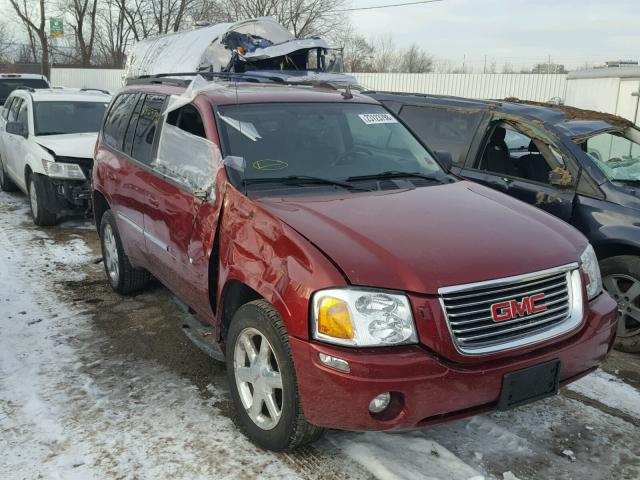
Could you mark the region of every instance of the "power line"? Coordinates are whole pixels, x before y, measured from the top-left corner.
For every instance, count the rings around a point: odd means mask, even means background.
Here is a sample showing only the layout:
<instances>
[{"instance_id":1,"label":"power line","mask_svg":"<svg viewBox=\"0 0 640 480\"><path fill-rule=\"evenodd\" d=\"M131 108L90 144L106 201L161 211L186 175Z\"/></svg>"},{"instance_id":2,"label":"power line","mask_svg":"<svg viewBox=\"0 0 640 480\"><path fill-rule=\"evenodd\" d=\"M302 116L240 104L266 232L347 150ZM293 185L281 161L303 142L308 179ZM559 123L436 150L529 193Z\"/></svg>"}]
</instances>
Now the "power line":
<instances>
[{"instance_id":1,"label":"power line","mask_svg":"<svg viewBox=\"0 0 640 480\"><path fill-rule=\"evenodd\" d=\"M418 1L403 3L391 4L375 6L365 7L361 7L344 9L330 10L329 12L333 13L340 12L346 12L367 10L380 9L405 6L441 2L445 0L422 0Z\"/></svg>"}]
</instances>

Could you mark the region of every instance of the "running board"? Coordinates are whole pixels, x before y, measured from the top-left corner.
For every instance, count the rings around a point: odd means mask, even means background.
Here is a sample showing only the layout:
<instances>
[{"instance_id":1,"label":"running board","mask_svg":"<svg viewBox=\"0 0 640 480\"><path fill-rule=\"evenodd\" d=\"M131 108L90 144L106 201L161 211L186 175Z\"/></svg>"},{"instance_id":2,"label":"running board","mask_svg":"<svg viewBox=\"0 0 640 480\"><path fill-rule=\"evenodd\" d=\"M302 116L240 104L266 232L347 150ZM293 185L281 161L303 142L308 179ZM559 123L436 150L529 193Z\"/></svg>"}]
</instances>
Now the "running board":
<instances>
[{"instance_id":1,"label":"running board","mask_svg":"<svg viewBox=\"0 0 640 480\"><path fill-rule=\"evenodd\" d=\"M194 315L189 312L189 307L178 299L174 297L174 301L181 311L181 328L184 334L199 348L212 358L225 363L225 357L216 339L215 328L204 324Z\"/></svg>"}]
</instances>

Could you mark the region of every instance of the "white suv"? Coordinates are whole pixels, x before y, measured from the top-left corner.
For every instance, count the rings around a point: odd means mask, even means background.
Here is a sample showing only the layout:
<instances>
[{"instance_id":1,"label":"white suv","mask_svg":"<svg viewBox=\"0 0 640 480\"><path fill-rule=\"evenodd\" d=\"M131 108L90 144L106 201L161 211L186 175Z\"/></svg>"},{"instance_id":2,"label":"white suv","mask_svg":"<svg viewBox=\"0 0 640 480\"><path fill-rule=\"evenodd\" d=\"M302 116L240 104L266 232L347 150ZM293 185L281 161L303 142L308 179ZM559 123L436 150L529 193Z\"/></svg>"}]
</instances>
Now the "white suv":
<instances>
[{"instance_id":1,"label":"white suv","mask_svg":"<svg viewBox=\"0 0 640 480\"><path fill-rule=\"evenodd\" d=\"M57 88L41 89L21 88L13 91L8 98L0 115L0 187L7 191L19 189L28 194L34 223L43 226L54 225L59 215L72 211L90 211L90 185L93 151L103 115L112 96L107 92L98 90Z\"/></svg>"}]
</instances>

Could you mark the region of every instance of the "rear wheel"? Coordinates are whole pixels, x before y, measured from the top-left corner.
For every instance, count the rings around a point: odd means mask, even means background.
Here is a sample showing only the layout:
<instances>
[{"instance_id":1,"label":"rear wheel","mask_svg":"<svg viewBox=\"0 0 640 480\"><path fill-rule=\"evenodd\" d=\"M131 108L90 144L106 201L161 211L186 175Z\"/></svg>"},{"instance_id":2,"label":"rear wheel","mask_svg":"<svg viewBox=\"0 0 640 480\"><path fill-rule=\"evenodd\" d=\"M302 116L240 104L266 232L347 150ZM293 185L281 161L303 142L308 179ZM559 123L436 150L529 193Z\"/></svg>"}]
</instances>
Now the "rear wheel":
<instances>
[{"instance_id":1,"label":"rear wheel","mask_svg":"<svg viewBox=\"0 0 640 480\"><path fill-rule=\"evenodd\" d=\"M114 215L110 209L103 214L100 226L100 236L105 272L109 283L113 290L121 294L126 294L141 290L149 283L150 275L146 270L133 267L130 262L123 249Z\"/></svg>"},{"instance_id":2,"label":"rear wheel","mask_svg":"<svg viewBox=\"0 0 640 480\"><path fill-rule=\"evenodd\" d=\"M11 181L6 172L2 158L0 158L0 189L8 192L12 192L17 190L16 185Z\"/></svg>"},{"instance_id":3,"label":"rear wheel","mask_svg":"<svg viewBox=\"0 0 640 480\"><path fill-rule=\"evenodd\" d=\"M627 255L605 258L600 264L604 287L609 294L618 302L618 327L615 348L622 351L635 353L640 352L640 257Z\"/></svg>"},{"instance_id":4,"label":"rear wheel","mask_svg":"<svg viewBox=\"0 0 640 480\"><path fill-rule=\"evenodd\" d=\"M226 339L226 362L231 394L237 413L240 426L247 436L261 447L276 451L289 451L318 439L323 434L323 429L310 424L305 420L300 400L294 366L289 347L286 329L277 311L265 300L257 300L241 306L234 316Z\"/></svg>"},{"instance_id":5,"label":"rear wheel","mask_svg":"<svg viewBox=\"0 0 640 480\"><path fill-rule=\"evenodd\" d=\"M51 226L55 224L57 219L56 214L48 209L46 205L46 187L44 183L47 179L43 176L38 174L30 174L28 181L28 190L30 207L33 220L36 225L41 226Z\"/></svg>"}]
</instances>

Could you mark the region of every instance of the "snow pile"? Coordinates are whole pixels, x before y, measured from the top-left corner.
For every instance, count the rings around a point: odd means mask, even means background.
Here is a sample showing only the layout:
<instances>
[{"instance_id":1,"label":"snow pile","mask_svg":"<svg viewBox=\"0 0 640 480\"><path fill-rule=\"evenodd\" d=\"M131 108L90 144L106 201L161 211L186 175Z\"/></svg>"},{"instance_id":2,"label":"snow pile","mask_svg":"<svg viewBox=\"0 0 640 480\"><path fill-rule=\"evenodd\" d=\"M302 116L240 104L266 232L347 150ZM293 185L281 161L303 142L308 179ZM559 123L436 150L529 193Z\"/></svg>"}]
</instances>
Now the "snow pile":
<instances>
[{"instance_id":1,"label":"snow pile","mask_svg":"<svg viewBox=\"0 0 640 480\"><path fill-rule=\"evenodd\" d=\"M599 370L567 386L567 388L625 413L636 418L640 418L640 391L631 385L624 383L620 379L601 370Z\"/></svg>"}]
</instances>

